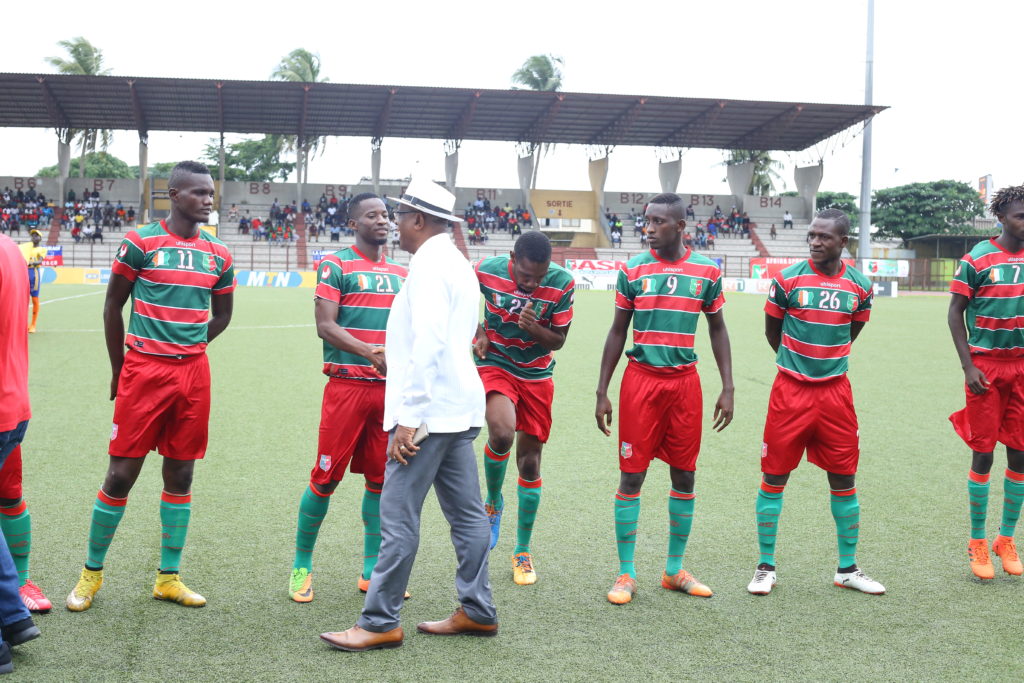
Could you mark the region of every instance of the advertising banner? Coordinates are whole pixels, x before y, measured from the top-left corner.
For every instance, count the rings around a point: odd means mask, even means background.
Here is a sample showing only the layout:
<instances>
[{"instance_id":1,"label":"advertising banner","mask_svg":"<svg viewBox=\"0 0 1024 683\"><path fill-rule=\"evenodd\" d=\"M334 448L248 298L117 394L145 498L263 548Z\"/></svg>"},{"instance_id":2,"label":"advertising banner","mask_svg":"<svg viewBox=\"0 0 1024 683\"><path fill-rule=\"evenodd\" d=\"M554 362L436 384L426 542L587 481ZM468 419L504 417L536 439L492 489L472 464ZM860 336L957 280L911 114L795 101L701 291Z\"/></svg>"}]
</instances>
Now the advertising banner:
<instances>
[{"instance_id":1,"label":"advertising banner","mask_svg":"<svg viewBox=\"0 0 1024 683\"><path fill-rule=\"evenodd\" d=\"M63 258L62 246L51 246L47 248L47 255L43 260L43 265L53 267L64 265Z\"/></svg>"},{"instance_id":2,"label":"advertising banner","mask_svg":"<svg viewBox=\"0 0 1024 683\"><path fill-rule=\"evenodd\" d=\"M625 269L626 262L617 260L594 260L566 259L565 266L574 277L576 289L586 289L609 290L615 288L618 272Z\"/></svg>"},{"instance_id":3,"label":"advertising banner","mask_svg":"<svg viewBox=\"0 0 1024 683\"><path fill-rule=\"evenodd\" d=\"M881 259L865 259L861 261L861 270L869 277L909 277L909 261L905 260Z\"/></svg>"},{"instance_id":4,"label":"advertising banner","mask_svg":"<svg viewBox=\"0 0 1024 683\"><path fill-rule=\"evenodd\" d=\"M755 257L750 259L750 277L757 279L771 279L782 270L791 265L807 260L805 257ZM853 259L843 259L843 262L850 267L857 267Z\"/></svg>"}]
</instances>

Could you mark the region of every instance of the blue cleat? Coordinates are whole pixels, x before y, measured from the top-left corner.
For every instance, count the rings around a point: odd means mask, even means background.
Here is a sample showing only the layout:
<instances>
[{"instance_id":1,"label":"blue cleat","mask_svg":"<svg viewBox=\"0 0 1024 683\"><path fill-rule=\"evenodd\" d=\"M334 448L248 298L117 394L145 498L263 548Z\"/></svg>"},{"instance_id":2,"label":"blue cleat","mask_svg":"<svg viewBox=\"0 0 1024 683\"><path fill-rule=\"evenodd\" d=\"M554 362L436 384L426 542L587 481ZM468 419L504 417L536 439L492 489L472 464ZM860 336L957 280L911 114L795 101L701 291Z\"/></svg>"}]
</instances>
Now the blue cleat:
<instances>
[{"instance_id":1,"label":"blue cleat","mask_svg":"<svg viewBox=\"0 0 1024 683\"><path fill-rule=\"evenodd\" d=\"M489 504L485 504L485 511L488 517L491 535L489 548L493 549L497 544L500 532L500 523L503 511L503 503L498 508Z\"/></svg>"}]
</instances>

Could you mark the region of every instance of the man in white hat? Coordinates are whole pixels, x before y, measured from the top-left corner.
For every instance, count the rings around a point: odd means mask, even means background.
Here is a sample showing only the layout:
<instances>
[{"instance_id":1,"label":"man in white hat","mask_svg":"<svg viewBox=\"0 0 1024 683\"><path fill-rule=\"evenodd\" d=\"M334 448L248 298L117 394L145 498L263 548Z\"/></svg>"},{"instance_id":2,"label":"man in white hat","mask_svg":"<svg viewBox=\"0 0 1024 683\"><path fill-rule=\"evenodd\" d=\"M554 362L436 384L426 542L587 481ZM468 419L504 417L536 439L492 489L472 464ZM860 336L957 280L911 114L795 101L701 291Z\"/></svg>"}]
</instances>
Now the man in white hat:
<instances>
[{"instance_id":1,"label":"man in white hat","mask_svg":"<svg viewBox=\"0 0 1024 683\"><path fill-rule=\"evenodd\" d=\"M358 624L345 631L321 634L321 639L337 649L352 651L399 647L404 640L399 614L418 546L421 508L432 485L448 522L458 562L456 585L460 605L449 619L418 624L418 630L426 634L493 636L499 631L488 575L489 526L480 496L476 459L472 445L485 421L485 392L468 348L479 325L478 285L473 270L446 233L449 222L462 220L451 214L456 197L433 182L413 180L394 209L401 248L413 254L405 284L393 301L386 332L388 373L383 428L391 432L381 503L381 547Z\"/></svg>"}]
</instances>

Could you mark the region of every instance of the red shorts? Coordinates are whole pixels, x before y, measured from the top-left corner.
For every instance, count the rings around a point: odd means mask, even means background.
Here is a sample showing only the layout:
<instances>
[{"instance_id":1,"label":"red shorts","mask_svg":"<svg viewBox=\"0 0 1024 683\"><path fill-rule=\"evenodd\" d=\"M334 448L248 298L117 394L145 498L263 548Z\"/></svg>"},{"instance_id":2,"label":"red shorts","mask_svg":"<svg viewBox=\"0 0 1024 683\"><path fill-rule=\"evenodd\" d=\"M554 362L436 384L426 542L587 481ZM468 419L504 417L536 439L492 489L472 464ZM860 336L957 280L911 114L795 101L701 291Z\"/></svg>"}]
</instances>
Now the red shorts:
<instances>
[{"instance_id":1,"label":"red shorts","mask_svg":"<svg viewBox=\"0 0 1024 683\"><path fill-rule=\"evenodd\" d=\"M843 475L856 474L859 457L859 431L850 383L846 375L824 382L811 382L798 380L783 372L779 372L771 390L761 453L761 469L764 474L785 475L796 469L806 448L808 461L828 472Z\"/></svg>"},{"instance_id":2,"label":"red shorts","mask_svg":"<svg viewBox=\"0 0 1024 683\"><path fill-rule=\"evenodd\" d=\"M650 370L631 360L625 370L621 384L619 400L619 465L622 472L637 473L646 471L652 459L656 457L676 469L694 471L700 448L702 429L703 402L700 380L695 366L681 372L663 373Z\"/></svg>"},{"instance_id":3,"label":"red shorts","mask_svg":"<svg viewBox=\"0 0 1024 683\"><path fill-rule=\"evenodd\" d=\"M388 438L388 433L383 430L385 383L380 381L368 381L337 378L329 378L324 390L319 431L317 458L310 475L311 483L323 485L342 480L347 468L373 482L383 482Z\"/></svg>"},{"instance_id":4,"label":"red shorts","mask_svg":"<svg viewBox=\"0 0 1024 683\"><path fill-rule=\"evenodd\" d=\"M19 445L11 451L0 470L0 499L16 500L22 497L22 465L21 446Z\"/></svg>"},{"instance_id":5,"label":"red shorts","mask_svg":"<svg viewBox=\"0 0 1024 683\"><path fill-rule=\"evenodd\" d=\"M983 373L990 384L989 388L984 394L976 395L965 387L967 407L949 416L956 432L972 450L982 453L992 452L998 441L1010 448L1024 451L1024 359L997 359L974 355L972 359L975 365Z\"/></svg>"},{"instance_id":6,"label":"red shorts","mask_svg":"<svg viewBox=\"0 0 1024 683\"><path fill-rule=\"evenodd\" d=\"M129 350L125 355L123 366L119 377L114 409L112 434L108 454L119 457L143 457L155 449L163 456L178 460L195 460L203 458L207 447L210 406L210 371L207 355L203 353L179 359L152 355Z\"/></svg>"},{"instance_id":7,"label":"red shorts","mask_svg":"<svg viewBox=\"0 0 1024 683\"><path fill-rule=\"evenodd\" d=\"M554 387L552 378L537 380L526 380L519 378L504 370L493 366L478 366L478 371L484 386L486 396L495 391L511 400L515 407L516 415L516 431L521 431L537 438L540 442L545 443L549 439L552 421L551 407L553 401Z\"/></svg>"}]
</instances>

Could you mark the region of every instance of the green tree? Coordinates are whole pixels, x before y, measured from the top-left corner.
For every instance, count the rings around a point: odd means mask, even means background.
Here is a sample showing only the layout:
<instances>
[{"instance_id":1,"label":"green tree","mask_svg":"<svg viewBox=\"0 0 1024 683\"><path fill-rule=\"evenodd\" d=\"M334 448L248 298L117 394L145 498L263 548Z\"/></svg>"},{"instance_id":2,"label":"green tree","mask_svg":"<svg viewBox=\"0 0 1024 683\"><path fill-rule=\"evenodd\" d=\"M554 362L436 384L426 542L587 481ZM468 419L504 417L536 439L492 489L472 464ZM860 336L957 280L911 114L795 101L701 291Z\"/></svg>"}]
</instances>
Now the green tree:
<instances>
[{"instance_id":1,"label":"green tree","mask_svg":"<svg viewBox=\"0 0 1024 683\"><path fill-rule=\"evenodd\" d=\"M245 140L225 145L225 181L263 181L285 180L295 167L293 163L282 162L283 146L279 135L271 135L253 140ZM219 158L219 141L214 139L205 146L203 158L216 166Z\"/></svg>"},{"instance_id":2,"label":"green tree","mask_svg":"<svg viewBox=\"0 0 1024 683\"><path fill-rule=\"evenodd\" d=\"M147 178L169 178L172 171L177 162L161 162L147 167ZM132 177L139 178L139 166L131 166Z\"/></svg>"},{"instance_id":3,"label":"green tree","mask_svg":"<svg viewBox=\"0 0 1024 683\"><path fill-rule=\"evenodd\" d=\"M75 159L71 161L71 175L77 173L79 177L98 178L133 178L137 176L129 166L122 160L106 152L91 152L84 157L84 170L80 166L82 159ZM54 178L58 176L59 170L58 164L40 169L36 174L36 177Z\"/></svg>"},{"instance_id":4,"label":"green tree","mask_svg":"<svg viewBox=\"0 0 1024 683\"><path fill-rule=\"evenodd\" d=\"M884 238L899 238L906 242L911 237L929 234L973 234L972 219L984 215L984 206L976 190L966 183L952 180L940 180L930 182L909 184L875 191L872 205L872 223L879 227L876 236Z\"/></svg>"},{"instance_id":5,"label":"green tree","mask_svg":"<svg viewBox=\"0 0 1024 683\"><path fill-rule=\"evenodd\" d=\"M60 41L56 44L67 51L69 59L58 57L48 57L47 61L61 74L84 75L109 75L111 70L103 68L103 58L102 51L80 36L67 40ZM80 148L79 177L83 177L87 165L84 159L87 152L95 152L98 144L103 152L108 148L112 137L111 131L106 129L66 129L57 131L61 141L68 142L77 138Z\"/></svg>"},{"instance_id":6,"label":"green tree","mask_svg":"<svg viewBox=\"0 0 1024 683\"><path fill-rule=\"evenodd\" d=\"M844 192L821 191L817 193L816 204L818 211L834 208L842 211L848 215L854 232L859 222L859 209L857 203L857 198L850 193Z\"/></svg>"},{"instance_id":7,"label":"green tree","mask_svg":"<svg viewBox=\"0 0 1024 683\"><path fill-rule=\"evenodd\" d=\"M271 79L302 83L328 82L326 78L320 79L321 65L319 55L298 47L280 60L271 75ZM308 181L309 158L311 154L321 154L326 144L326 137L305 137L301 139L297 136L278 136L277 139L283 144L283 151L296 153L299 180L304 183Z\"/></svg>"},{"instance_id":8,"label":"green tree","mask_svg":"<svg viewBox=\"0 0 1024 683\"><path fill-rule=\"evenodd\" d=\"M770 196L775 188L775 180L782 181L781 177L776 170L783 168L783 163L772 159L769 151L757 150L734 149L728 151L728 155L723 163L728 166L749 162L754 163L754 171L750 185L747 189L747 193L756 196Z\"/></svg>"},{"instance_id":9,"label":"green tree","mask_svg":"<svg viewBox=\"0 0 1024 683\"><path fill-rule=\"evenodd\" d=\"M549 54L530 56L512 76L513 89L518 89L517 86L530 90L552 92L561 90L563 77L562 68L564 64L563 58ZM535 153L539 146L542 155L547 155L555 145L531 143L530 152ZM536 188L537 177L540 158L534 158L534 165L531 183L531 189Z\"/></svg>"}]
</instances>

